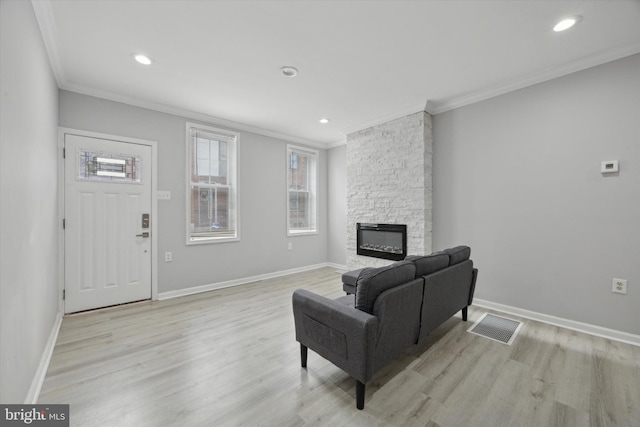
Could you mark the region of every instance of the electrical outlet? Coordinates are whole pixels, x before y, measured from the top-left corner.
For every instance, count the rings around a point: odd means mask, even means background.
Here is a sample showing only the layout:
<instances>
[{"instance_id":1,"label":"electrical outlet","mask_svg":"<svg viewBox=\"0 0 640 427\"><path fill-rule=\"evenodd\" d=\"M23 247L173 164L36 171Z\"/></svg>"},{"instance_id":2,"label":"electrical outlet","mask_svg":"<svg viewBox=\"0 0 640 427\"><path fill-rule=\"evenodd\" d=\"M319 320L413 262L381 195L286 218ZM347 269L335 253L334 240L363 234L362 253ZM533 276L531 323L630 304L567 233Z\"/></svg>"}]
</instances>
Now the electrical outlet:
<instances>
[{"instance_id":1,"label":"electrical outlet","mask_svg":"<svg viewBox=\"0 0 640 427\"><path fill-rule=\"evenodd\" d=\"M288 244L288 250L292 250L292 244L290 241Z\"/></svg>"},{"instance_id":2,"label":"electrical outlet","mask_svg":"<svg viewBox=\"0 0 640 427\"><path fill-rule=\"evenodd\" d=\"M165 262L172 262L172 252L165 252Z\"/></svg>"},{"instance_id":3,"label":"electrical outlet","mask_svg":"<svg viewBox=\"0 0 640 427\"><path fill-rule=\"evenodd\" d=\"M612 281L612 292L616 293L625 294L627 293L627 280L614 278Z\"/></svg>"}]
</instances>

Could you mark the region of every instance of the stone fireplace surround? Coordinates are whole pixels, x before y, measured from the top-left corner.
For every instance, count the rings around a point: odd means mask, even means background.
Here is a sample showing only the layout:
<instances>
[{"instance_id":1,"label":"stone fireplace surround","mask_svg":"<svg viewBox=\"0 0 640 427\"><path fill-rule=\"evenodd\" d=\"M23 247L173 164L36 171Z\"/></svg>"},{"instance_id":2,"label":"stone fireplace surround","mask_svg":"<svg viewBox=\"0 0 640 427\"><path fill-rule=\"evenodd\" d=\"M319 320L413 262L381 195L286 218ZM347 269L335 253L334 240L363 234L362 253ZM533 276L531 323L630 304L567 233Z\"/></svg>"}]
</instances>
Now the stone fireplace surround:
<instances>
[{"instance_id":1,"label":"stone fireplace surround","mask_svg":"<svg viewBox=\"0 0 640 427\"><path fill-rule=\"evenodd\" d=\"M352 133L347 136L347 268L353 269L369 266L374 267L388 265L394 261L356 255L356 226L358 222L367 223L407 224L407 250L409 254L427 254L432 252L432 166L433 144L431 116L425 112L420 112Z\"/></svg>"}]
</instances>

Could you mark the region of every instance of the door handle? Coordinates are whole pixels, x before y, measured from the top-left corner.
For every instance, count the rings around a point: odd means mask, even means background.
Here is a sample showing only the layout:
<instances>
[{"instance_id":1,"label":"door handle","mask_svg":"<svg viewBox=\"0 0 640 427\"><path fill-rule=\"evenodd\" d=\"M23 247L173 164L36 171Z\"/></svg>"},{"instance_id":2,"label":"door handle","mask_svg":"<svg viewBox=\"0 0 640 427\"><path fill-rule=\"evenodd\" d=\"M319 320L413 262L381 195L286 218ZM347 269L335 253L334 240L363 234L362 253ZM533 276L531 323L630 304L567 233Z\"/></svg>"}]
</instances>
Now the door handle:
<instances>
[{"instance_id":1,"label":"door handle","mask_svg":"<svg viewBox=\"0 0 640 427\"><path fill-rule=\"evenodd\" d=\"M150 234L149 232L144 232L140 234L135 235L137 236L135 237L140 237L147 238L151 235Z\"/></svg>"}]
</instances>

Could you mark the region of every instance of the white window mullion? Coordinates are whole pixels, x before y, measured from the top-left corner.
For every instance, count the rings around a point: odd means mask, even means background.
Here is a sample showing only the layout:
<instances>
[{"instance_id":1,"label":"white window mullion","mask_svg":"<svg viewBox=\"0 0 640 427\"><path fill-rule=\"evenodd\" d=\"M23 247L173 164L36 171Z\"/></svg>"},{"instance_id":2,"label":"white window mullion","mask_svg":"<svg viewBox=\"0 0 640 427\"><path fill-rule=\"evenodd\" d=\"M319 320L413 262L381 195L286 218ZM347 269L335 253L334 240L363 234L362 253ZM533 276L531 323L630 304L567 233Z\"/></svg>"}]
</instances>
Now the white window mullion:
<instances>
[{"instance_id":1,"label":"white window mullion","mask_svg":"<svg viewBox=\"0 0 640 427\"><path fill-rule=\"evenodd\" d=\"M239 233L237 217L239 215L237 200L238 195L237 164L237 152L239 141L239 134L192 123L187 123L186 141L188 153L187 178L187 244L213 243L239 240Z\"/></svg>"}]
</instances>

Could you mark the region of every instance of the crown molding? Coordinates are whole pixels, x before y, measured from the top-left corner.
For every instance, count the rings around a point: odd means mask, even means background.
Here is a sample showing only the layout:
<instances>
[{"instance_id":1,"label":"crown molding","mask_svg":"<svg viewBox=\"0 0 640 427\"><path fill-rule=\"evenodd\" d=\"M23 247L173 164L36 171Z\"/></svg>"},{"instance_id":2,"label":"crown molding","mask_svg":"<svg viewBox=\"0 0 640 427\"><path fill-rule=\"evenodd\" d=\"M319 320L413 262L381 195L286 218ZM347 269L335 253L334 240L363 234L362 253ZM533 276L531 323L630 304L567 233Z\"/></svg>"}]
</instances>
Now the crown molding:
<instances>
[{"instance_id":1,"label":"crown molding","mask_svg":"<svg viewBox=\"0 0 640 427\"><path fill-rule=\"evenodd\" d=\"M210 115L115 93L69 83L61 60L55 20L50 0L30 0L41 32L57 85L61 89L166 113L222 126L323 149L329 149L346 144L346 135L423 111L433 115L442 113L566 75L635 54L640 53L640 44L636 43L582 58L560 67L548 69L502 84L439 101L428 100L424 103L409 105L394 111L353 125L339 130L345 137L331 143L323 143Z\"/></svg>"},{"instance_id":2,"label":"crown molding","mask_svg":"<svg viewBox=\"0 0 640 427\"><path fill-rule=\"evenodd\" d=\"M57 29L50 0L31 0L31 2L42 36L56 82L59 88L66 82L66 78L60 57L58 46Z\"/></svg>"},{"instance_id":3,"label":"crown molding","mask_svg":"<svg viewBox=\"0 0 640 427\"><path fill-rule=\"evenodd\" d=\"M327 149L328 144L310 140L303 138L278 132L218 117L181 108L111 92L83 86L66 83L60 89L121 103L177 116L193 120L197 120L211 124L237 130L249 132L282 140L289 142L311 146L316 148Z\"/></svg>"},{"instance_id":4,"label":"crown molding","mask_svg":"<svg viewBox=\"0 0 640 427\"><path fill-rule=\"evenodd\" d=\"M326 148L329 149L335 148L341 146L347 145L347 143L346 136L345 138L338 140L328 144Z\"/></svg>"},{"instance_id":5,"label":"crown molding","mask_svg":"<svg viewBox=\"0 0 640 427\"><path fill-rule=\"evenodd\" d=\"M531 74L522 78L513 80L505 84L498 85L439 102L428 101L427 110L430 114L438 114L468 105L517 90L530 86L557 78L629 56L640 53L640 43L633 43L614 50L607 51L581 58L563 66L545 70L537 73Z\"/></svg>"},{"instance_id":6,"label":"crown molding","mask_svg":"<svg viewBox=\"0 0 640 427\"><path fill-rule=\"evenodd\" d=\"M424 111L425 109L425 102L420 104L416 104L410 105L390 113L367 120L348 127L339 131L347 135L385 123L413 114Z\"/></svg>"},{"instance_id":7,"label":"crown molding","mask_svg":"<svg viewBox=\"0 0 640 427\"><path fill-rule=\"evenodd\" d=\"M122 103L182 117L189 119L202 121L216 125L244 131L322 149L327 149L329 144L298 137L210 115L124 95L70 83L67 79L60 57L56 25L50 0L31 0L35 14L43 39L57 84L60 89Z\"/></svg>"}]
</instances>

